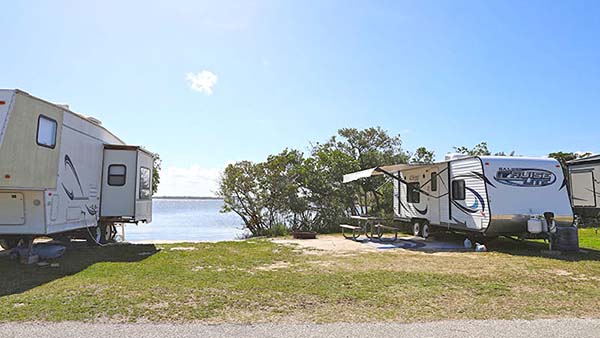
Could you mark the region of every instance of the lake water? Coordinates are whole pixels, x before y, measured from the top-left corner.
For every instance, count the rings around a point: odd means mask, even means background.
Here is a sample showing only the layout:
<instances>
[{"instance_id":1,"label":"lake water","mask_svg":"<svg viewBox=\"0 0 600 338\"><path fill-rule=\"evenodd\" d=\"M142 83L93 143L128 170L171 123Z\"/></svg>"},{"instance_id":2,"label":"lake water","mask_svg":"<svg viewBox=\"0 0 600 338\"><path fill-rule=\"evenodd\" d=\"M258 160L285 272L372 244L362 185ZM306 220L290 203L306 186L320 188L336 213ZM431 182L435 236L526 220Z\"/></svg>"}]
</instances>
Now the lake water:
<instances>
[{"instance_id":1,"label":"lake water","mask_svg":"<svg viewBox=\"0 0 600 338\"><path fill-rule=\"evenodd\" d=\"M245 232L241 230L243 222L240 217L234 213L219 213L223 204L223 200L205 200L183 199L174 200L168 199L154 199L153 204L153 221L149 224L140 223L140 225L130 224L125 227L125 240L133 242L144 241L217 241L238 239Z\"/></svg>"}]
</instances>

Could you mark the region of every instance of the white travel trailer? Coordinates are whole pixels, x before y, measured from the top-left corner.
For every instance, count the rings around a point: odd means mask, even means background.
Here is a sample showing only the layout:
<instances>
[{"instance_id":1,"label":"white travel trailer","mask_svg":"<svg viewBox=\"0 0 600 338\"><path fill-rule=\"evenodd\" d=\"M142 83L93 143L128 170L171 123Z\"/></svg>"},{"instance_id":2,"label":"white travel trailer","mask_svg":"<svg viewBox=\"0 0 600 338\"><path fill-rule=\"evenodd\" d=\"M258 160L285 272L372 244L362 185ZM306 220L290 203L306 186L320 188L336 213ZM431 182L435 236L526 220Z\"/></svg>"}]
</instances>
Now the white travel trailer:
<instances>
[{"instance_id":1,"label":"white travel trailer","mask_svg":"<svg viewBox=\"0 0 600 338\"><path fill-rule=\"evenodd\" d=\"M386 175L394 179L394 210L397 219L411 223L413 234L428 238L432 226L487 237L496 237L502 235L523 235L529 233L540 234L544 232L554 232L557 225L572 225L573 217L565 180L559 163L555 159L537 158L484 156L470 157L456 155L447 158L445 162L422 165L412 165L404 164L378 167L350 174L344 176L344 182L350 182L358 179L376 175Z\"/></svg>"},{"instance_id":2,"label":"white travel trailer","mask_svg":"<svg viewBox=\"0 0 600 338\"><path fill-rule=\"evenodd\" d=\"M103 127L98 120L72 112L67 107L45 101L20 90L0 90L0 242L4 248L14 247L22 240L30 242L36 237L43 236L68 238L86 235L90 240L100 243L114 235L114 223L139 222L151 222L152 212L151 198L153 155L140 147L126 145L123 141Z\"/></svg>"},{"instance_id":3,"label":"white travel trailer","mask_svg":"<svg viewBox=\"0 0 600 338\"><path fill-rule=\"evenodd\" d=\"M575 213L585 218L590 218L597 219L600 215L600 206L598 202L600 195L600 155L596 155L567 162L569 171L572 203Z\"/></svg>"}]
</instances>

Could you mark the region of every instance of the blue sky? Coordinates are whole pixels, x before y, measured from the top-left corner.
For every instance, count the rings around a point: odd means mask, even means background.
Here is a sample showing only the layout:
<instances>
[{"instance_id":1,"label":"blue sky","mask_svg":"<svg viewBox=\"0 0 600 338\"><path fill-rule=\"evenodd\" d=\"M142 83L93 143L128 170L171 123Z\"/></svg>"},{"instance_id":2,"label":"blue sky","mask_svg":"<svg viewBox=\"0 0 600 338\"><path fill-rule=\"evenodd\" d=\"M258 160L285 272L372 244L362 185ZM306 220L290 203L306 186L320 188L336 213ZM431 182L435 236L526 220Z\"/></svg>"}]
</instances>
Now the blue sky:
<instances>
[{"instance_id":1,"label":"blue sky","mask_svg":"<svg viewBox=\"0 0 600 338\"><path fill-rule=\"evenodd\" d=\"M541 156L556 150L600 152L600 2L594 1L214 1L12 1L3 4L0 13L3 47L0 53L0 88L19 88L54 102L69 103L74 110L96 117L128 143L139 144L162 155L166 178L159 194L208 195L214 188L214 179L226 163L242 159L259 160L286 147L306 150L309 142L325 140L340 128L381 126L392 133L400 133L407 151L423 145L435 151L439 160L455 146L487 141L492 151L515 151L520 155ZM203 73L210 75L202 92L192 89L186 75Z\"/></svg>"}]
</instances>

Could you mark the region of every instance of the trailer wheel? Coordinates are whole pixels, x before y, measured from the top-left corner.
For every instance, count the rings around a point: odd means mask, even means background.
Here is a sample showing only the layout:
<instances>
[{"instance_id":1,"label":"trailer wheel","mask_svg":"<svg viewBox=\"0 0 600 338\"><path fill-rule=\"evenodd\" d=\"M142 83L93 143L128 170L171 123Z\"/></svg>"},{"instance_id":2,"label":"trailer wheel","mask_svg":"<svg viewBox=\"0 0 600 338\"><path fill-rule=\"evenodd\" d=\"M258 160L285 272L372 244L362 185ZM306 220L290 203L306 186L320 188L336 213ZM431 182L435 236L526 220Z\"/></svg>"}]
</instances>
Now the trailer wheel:
<instances>
[{"instance_id":1,"label":"trailer wheel","mask_svg":"<svg viewBox=\"0 0 600 338\"><path fill-rule=\"evenodd\" d=\"M13 249L17 247L21 239L17 239L0 239L0 245L3 249L8 250L9 250Z\"/></svg>"},{"instance_id":2,"label":"trailer wheel","mask_svg":"<svg viewBox=\"0 0 600 338\"><path fill-rule=\"evenodd\" d=\"M87 228L86 240L89 245L102 245L106 243L106 226L102 224L99 224L99 225L95 227L91 227Z\"/></svg>"},{"instance_id":3,"label":"trailer wheel","mask_svg":"<svg viewBox=\"0 0 600 338\"><path fill-rule=\"evenodd\" d=\"M413 221L412 226L412 230L413 236L420 236L421 234L421 225L419 221Z\"/></svg>"},{"instance_id":4,"label":"trailer wheel","mask_svg":"<svg viewBox=\"0 0 600 338\"><path fill-rule=\"evenodd\" d=\"M422 227L421 228L421 237L425 239L427 239L429 237L430 233L430 227L428 223L423 223Z\"/></svg>"}]
</instances>

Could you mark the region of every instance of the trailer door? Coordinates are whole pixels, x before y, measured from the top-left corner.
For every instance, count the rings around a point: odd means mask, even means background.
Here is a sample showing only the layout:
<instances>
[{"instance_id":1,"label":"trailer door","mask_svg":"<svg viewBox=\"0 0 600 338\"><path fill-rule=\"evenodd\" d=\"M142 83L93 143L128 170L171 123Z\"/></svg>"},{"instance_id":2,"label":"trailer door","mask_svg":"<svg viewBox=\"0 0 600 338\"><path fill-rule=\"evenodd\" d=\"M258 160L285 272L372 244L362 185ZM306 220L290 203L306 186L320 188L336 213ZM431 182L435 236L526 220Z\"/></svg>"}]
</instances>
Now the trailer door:
<instances>
[{"instance_id":1,"label":"trailer door","mask_svg":"<svg viewBox=\"0 0 600 338\"><path fill-rule=\"evenodd\" d=\"M138 150L137 159L137 181L136 188L137 188L135 200L135 221L142 221L148 223L152 222L152 181L153 159L152 155L144 151Z\"/></svg>"},{"instance_id":2,"label":"trailer door","mask_svg":"<svg viewBox=\"0 0 600 338\"><path fill-rule=\"evenodd\" d=\"M137 173L137 149L104 149L104 158L102 180L101 203L101 217L113 217L132 218L135 216L135 212Z\"/></svg>"},{"instance_id":3,"label":"trailer door","mask_svg":"<svg viewBox=\"0 0 600 338\"><path fill-rule=\"evenodd\" d=\"M428 171L429 177L425 177L430 181L428 181L427 190L430 194L427 198L430 212L429 217L429 222L433 224L440 224L440 199L438 198L440 189L439 185L440 181L439 180L438 169L434 167L434 168Z\"/></svg>"}]
</instances>

